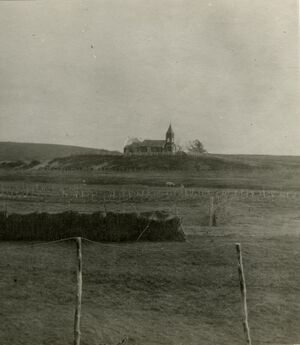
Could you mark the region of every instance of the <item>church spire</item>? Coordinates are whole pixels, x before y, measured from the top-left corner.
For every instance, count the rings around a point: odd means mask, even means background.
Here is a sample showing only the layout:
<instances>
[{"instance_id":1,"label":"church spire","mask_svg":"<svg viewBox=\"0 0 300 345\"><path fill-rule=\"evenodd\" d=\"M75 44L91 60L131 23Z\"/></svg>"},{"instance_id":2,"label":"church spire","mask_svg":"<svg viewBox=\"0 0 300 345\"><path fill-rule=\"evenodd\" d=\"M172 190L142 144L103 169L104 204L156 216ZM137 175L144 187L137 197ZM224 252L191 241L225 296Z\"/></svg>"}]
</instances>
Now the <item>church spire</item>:
<instances>
[{"instance_id":1,"label":"church spire","mask_svg":"<svg viewBox=\"0 0 300 345\"><path fill-rule=\"evenodd\" d=\"M168 152L174 152L175 148L174 141L174 132L172 128L171 123L170 123L169 127L166 133L166 142L165 147Z\"/></svg>"},{"instance_id":2,"label":"church spire","mask_svg":"<svg viewBox=\"0 0 300 345\"><path fill-rule=\"evenodd\" d=\"M171 121L168 129L167 132L167 134L173 134L174 136L174 132L172 128Z\"/></svg>"}]
</instances>

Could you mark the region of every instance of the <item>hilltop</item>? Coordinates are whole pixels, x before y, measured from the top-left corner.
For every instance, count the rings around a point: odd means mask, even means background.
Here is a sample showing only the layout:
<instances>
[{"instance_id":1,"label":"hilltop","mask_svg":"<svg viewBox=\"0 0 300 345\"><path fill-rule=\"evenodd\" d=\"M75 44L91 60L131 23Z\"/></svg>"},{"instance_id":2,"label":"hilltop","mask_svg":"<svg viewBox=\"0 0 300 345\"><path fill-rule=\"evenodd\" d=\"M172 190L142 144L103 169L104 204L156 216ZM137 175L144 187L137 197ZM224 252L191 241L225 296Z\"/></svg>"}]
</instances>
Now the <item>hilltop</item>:
<instances>
[{"instance_id":1,"label":"hilltop","mask_svg":"<svg viewBox=\"0 0 300 345\"><path fill-rule=\"evenodd\" d=\"M87 170L110 171L188 171L192 172L222 170L247 170L251 167L245 162L232 161L211 155L194 156L180 155L135 156L137 155L128 156L120 155L79 155L67 157L57 158L49 162L46 168L52 170Z\"/></svg>"},{"instance_id":2,"label":"hilltop","mask_svg":"<svg viewBox=\"0 0 300 345\"><path fill-rule=\"evenodd\" d=\"M41 144L30 144L0 143L0 168L4 169L25 170L31 169L60 170L101 171L112 171L127 172L134 171L147 172L156 171L167 172L178 171L195 173L204 172L221 172L223 171L232 172L271 171L290 172L300 171L300 157L296 156L241 155L230 155L206 154L194 156L184 154L144 156L140 155L122 155L120 152L72 146Z\"/></svg>"},{"instance_id":3,"label":"hilltop","mask_svg":"<svg viewBox=\"0 0 300 345\"><path fill-rule=\"evenodd\" d=\"M31 143L3 142L0 142L0 161L45 161L52 160L59 157L64 157L73 155L92 154L96 155L99 154L103 155L108 154L112 155L115 154L119 154L119 152L114 151L110 151L102 149L88 148L77 146L62 145L56 144Z\"/></svg>"},{"instance_id":4,"label":"hilltop","mask_svg":"<svg viewBox=\"0 0 300 345\"><path fill-rule=\"evenodd\" d=\"M182 171L189 172L222 171L245 171L262 170L266 171L277 170L283 171L300 170L300 157L296 156L270 156L248 155L224 155L206 154L197 156L183 155L170 155L142 156L134 155L130 156L118 155L99 155L90 154L86 155L77 155L66 157L56 158L48 163L46 168L52 170L80 170L125 171Z\"/></svg>"}]
</instances>

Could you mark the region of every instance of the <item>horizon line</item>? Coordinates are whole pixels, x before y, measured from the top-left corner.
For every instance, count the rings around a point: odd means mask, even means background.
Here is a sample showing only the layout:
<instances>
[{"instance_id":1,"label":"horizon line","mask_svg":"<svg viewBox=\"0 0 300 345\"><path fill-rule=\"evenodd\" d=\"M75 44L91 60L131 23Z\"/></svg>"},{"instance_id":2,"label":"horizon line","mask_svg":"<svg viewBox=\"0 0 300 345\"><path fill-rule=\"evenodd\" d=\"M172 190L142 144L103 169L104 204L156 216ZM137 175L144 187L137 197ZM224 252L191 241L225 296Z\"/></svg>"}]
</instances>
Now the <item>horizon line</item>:
<instances>
[{"instance_id":1,"label":"horizon line","mask_svg":"<svg viewBox=\"0 0 300 345\"><path fill-rule=\"evenodd\" d=\"M0 141L0 145L3 144L16 144L23 145L21 144L36 145L45 145L62 146L79 148L86 149L103 151L116 152L122 153L122 150L113 149L105 148L101 148L95 147L85 146L74 144L63 144L59 143L41 142L35 142L13 141ZM212 152L208 152L205 154L212 155L218 155L245 156L265 156L286 157L300 157L300 153L298 154L282 154L260 153L224 153Z\"/></svg>"}]
</instances>

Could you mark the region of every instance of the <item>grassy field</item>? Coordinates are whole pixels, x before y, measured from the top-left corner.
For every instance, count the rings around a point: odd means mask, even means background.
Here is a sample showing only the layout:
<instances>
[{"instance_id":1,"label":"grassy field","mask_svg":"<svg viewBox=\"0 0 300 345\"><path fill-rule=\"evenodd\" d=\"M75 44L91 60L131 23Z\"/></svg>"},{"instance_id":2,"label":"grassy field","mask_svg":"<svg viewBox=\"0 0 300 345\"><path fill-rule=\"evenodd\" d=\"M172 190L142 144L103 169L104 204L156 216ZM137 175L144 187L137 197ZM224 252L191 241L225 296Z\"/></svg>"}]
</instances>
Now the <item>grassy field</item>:
<instances>
[{"instance_id":1,"label":"grassy field","mask_svg":"<svg viewBox=\"0 0 300 345\"><path fill-rule=\"evenodd\" d=\"M167 181L171 181L178 185L182 184L187 187L218 188L227 189L233 188L237 189L294 190L300 191L300 180L299 178L300 168L292 166L285 168L281 167L277 169L232 170L228 169L226 171L218 170L201 170L197 172L193 171L133 171L129 172L109 171L67 171L55 170L51 171L41 170L33 170L25 171L0 169L0 183L13 182L18 184L25 183L34 183L68 185L80 185L85 184L93 187L100 186L124 186L128 185L158 187L164 187Z\"/></svg>"},{"instance_id":2,"label":"grassy field","mask_svg":"<svg viewBox=\"0 0 300 345\"><path fill-rule=\"evenodd\" d=\"M300 297L300 260L299 201L278 199L272 200L227 200L222 223L212 229L203 225L203 214L207 213L207 204L198 200L185 201L170 205L168 201L141 203L107 204L108 209L139 210L163 209L176 212L182 216L184 229L188 236L188 243L163 243L99 244L83 243L84 273L83 280L82 345L117 344L125 336L129 336L131 344L215 344L244 344L241 316L241 305L234 242L242 242L248 292L250 326L254 344L299 343ZM76 278L75 273L75 243L33 246L25 243L2 242L0 246L0 319L0 343L6 345L25 344L72 344ZM90 211L100 205L74 204L75 209ZM11 202L10 208L30 207L26 202ZM45 207L58 208L63 205L45 203Z\"/></svg>"},{"instance_id":3,"label":"grassy field","mask_svg":"<svg viewBox=\"0 0 300 345\"><path fill-rule=\"evenodd\" d=\"M277 172L263 171L259 174L250 172L240 175L236 172L227 173L211 172L196 174L149 172L112 173L43 171L35 172L0 172L0 191L12 190L12 196L2 193L0 204L10 212L24 213L37 211L60 212L70 209L82 212L105 211L138 212L156 210L163 210L182 217L183 227L188 239L187 243L171 243L83 244L83 269L82 345L116 345L127 335L131 345L181 345L185 344L198 345L245 344L241 319L241 306L235 249L234 244L239 241L242 245L248 293L250 327L254 344L300 344L299 330L300 312L300 215L299 180L293 170ZM70 242L47 245L33 245L17 242L1 242L0 247L0 345L53 345L72 344L76 280L75 244ZM181 183L194 188L209 187L223 191L245 188L260 191L258 195L242 197L226 194L216 201L218 227L208 228L209 196L186 199L163 199L108 201L104 202L82 198L65 199L56 193L62 190L89 193L98 190L163 190L166 180ZM42 200L31 195L24 197L24 191L29 189L42 193ZM261 192L268 189L282 192L264 197Z\"/></svg>"}]
</instances>

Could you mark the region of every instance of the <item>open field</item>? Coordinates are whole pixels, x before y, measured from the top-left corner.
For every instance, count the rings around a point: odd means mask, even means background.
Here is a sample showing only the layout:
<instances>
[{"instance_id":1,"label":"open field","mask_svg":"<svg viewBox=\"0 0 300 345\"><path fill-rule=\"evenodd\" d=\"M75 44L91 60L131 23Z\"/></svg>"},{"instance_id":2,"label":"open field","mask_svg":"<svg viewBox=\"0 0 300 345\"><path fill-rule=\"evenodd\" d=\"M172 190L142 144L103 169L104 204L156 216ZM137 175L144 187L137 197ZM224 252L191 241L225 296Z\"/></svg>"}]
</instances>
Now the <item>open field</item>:
<instances>
[{"instance_id":1,"label":"open field","mask_svg":"<svg viewBox=\"0 0 300 345\"><path fill-rule=\"evenodd\" d=\"M164 210L182 217L183 227L188 239L187 243L152 243L100 244L83 242L84 273L83 280L82 345L116 344L127 335L130 339L129 344L144 345L162 344L167 345L189 344L194 345L245 344L241 320L241 304L234 243L240 241L242 245L248 293L249 315L253 344L299 344L300 298L300 201L298 188L283 188L289 181L283 180L277 188L252 188L263 181L254 176L252 185L245 182L246 189L232 187L238 182L233 178L231 188L205 188L192 184L187 188L195 192L183 198L176 188L165 188L162 181L173 180L172 175L154 175L152 185L146 182L152 176L140 176L144 183L136 183L134 176L125 174L119 184L106 184L103 175L93 175L71 172L67 184L65 174L50 172L41 175L25 174L20 179L18 175L2 177L0 206L10 212L59 212L71 209L81 212L104 211L141 212L155 210ZM69 242L50 245L33 245L17 242L1 242L0 247L0 343L6 345L50 345L72 344L76 278L75 271L75 243ZM217 227L208 228L209 199L214 194L217 213ZM117 175L105 175L109 179L119 179ZM116 197L120 191L125 193L124 199ZM151 192L148 196L140 193L144 190ZM275 187L275 180L271 180L268 185ZM227 180L220 177L220 184ZM125 191L132 193L130 199Z\"/></svg>"},{"instance_id":2,"label":"open field","mask_svg":"<svg viewBox=\"0 0 300 345\"><path fill-rule=\"evenodd\" d=\"M230 169L230 164L226 172L221 169L206 170L192 171L175 171L171 170L161 171L144 170L140 171L130 171L122 172L118 171L68 170L36 170L0 169L0 183L13 182L18 184L25 183L57 184L65 186L76 185L82 186L83 184L94 187L99 186L137 186L164 187L167 181L171 181L178 185L182 184L186 187L193 188L251 189L266 190L300 191L300 180L299 182L300 167L291 163L290 166L280 166L277 168L260 168L237 170L239 169Z\"/></svg>"},{"instance_id":3,"label":"open field","mask_svg":"<svg viewBox=\"0 0 300 345\"><path fill-rule=\"evenodd\" d=\"M243 244L248 294L250 324L254 344L299 343L299 250L299 237L285 235L268 238L261 236L244 236L239 233L220 235L223 230L218 228L209 236L189 236L190 243L139 244L111 245L85 244L83 249L84 267L82 341L83 345L116 344L126 335L130 336L131 344L244 344L241 320L240 299L236 266L236 258L233 243L238 240ZM0 334L1 344L72 344L72 330L75 295L75 245L70 243L47 246L28 246L23 243L1 243L1 280L0 289L1 317Z\"/></svg>"},{"instance_id":4,"label":"open field","mask_svg":"<svg viewBox=\"0 0 300 345\"><path fill-rule=\"evenodd\" d=\"M200 200L181 201L171 205L169 201L111 204L105 206L112 210L123 209L131 211L135 208L139 210L163 209L178 212L183 218L184 229L188 236L188 243L176 243L96 244L84 243L83 249L84 267L82 345L116 344L127 334L131 344L244 344L241 317L240 297L234 243L238 241L242 243L248 291L250 325L254 344L299 343L300 293L300 258L299 254L300 230L299 200L280 199L232 200L226 203L226 216L218 227L210 228L200 225L207 210L207 203ZM75 243L35 246L19 243L0 243L0 269L1 277L0 290L1 317L0 334L1 344L72 344L72 331L75 296ZM80 203L72 204L72 208L90 211L103 205ZM9 201L9 208L19 210L26 205L30 208L30 203L19 201ZM61 208L62 204L44 204L54 211Z\"/></svg>"}]
</instances>

